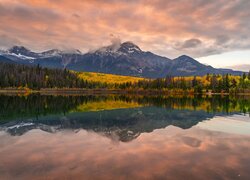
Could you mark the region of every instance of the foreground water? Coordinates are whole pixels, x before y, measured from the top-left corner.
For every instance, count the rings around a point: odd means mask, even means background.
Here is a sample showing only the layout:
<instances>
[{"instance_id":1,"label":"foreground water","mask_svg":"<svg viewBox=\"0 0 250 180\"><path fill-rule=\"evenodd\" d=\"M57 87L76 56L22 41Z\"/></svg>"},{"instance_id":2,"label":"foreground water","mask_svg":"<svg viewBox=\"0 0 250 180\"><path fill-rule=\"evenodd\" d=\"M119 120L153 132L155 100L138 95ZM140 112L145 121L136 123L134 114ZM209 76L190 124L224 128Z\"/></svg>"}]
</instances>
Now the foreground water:
<instances>
[{"instance_id":1,"label":"foreground water","mask_svg":"<svg viewBox=\"0 0 250 180\"><path fill-rule=\"evenodd\" d=\"M106 96L43 96L39 95L21 96L10 96L0 95L0 179L139 179L250 179L250 119L249 115L250 107L250 99L241 97L234 98L214 96L202 98L178 97Z\"/></svg>"}]
</instances>

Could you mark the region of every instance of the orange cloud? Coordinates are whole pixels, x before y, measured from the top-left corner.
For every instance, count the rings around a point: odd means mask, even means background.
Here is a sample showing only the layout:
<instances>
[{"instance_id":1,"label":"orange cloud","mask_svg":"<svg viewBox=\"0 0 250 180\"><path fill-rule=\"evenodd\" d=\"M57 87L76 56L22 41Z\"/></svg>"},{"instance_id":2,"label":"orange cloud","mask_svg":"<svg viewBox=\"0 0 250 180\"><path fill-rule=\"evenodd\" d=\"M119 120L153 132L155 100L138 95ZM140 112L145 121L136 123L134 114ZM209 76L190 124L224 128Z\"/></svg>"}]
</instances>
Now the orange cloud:
<instances>
[{"instance_id":1,"label":"orange cloud","mask_svg":"<svg viewBox=\"0 0 250 180\"><path fill-rule=\"evenodd\" d=\"M145 50L148 50L171 57L186 53L195 57L199 57L239 49L249 49L250 45L248 36L250 27L249 19L250 15L249 11L250 5L249 1L241 0L236 1L218 0L209 1L203 0L180 0L172 1L168 0L144 1L140 0L130 1L121 0L119 1L109 0L105 1L97 0L89 0L85 1L77 0L73 1L65 0L18 0L12 1L4 0L0 0L0 36L13 37L17 39L24 45L39 51L51 48L77 48L83 51L87 51L109 43L109 35L114 34L121 37L123 41L131 40L140 46ZM192 48L176 48L176 44L180 45L179 47L193 39L203 42ZM218 43L222 35L230 40ZM9 44L2 43L1 46L9 46Z\"/></svg>"}]
</instances>

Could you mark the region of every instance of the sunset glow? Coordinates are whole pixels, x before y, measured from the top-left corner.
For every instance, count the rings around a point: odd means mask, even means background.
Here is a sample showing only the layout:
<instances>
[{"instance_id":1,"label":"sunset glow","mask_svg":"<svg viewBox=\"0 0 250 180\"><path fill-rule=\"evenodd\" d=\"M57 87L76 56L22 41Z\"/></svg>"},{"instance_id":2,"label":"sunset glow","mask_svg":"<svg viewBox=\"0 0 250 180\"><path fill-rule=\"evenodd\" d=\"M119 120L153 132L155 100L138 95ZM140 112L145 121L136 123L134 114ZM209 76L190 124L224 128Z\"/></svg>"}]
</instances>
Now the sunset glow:
<instances>
[{"instance_id":1,"label":"sunset glow","mask_svg":"<svg viewBox=\"0 0 250 180\"><path fill-rule=\"evenodd\" d=\"M249 51L244 51L250 49L250 10L250 1L246 0L214 0L210 1L204 0L177 0L173 1L167 0L146 1L138 0L132 1L122 0L118 1L110 0L105 1L97 0L76 0L72 1L66 0L0 0L0 48L5 49L15 45L23 45L35 51L40 51L53 48L66 49L78 49L84 52L95 49L101 46L110 44L110 40L114 38L119 38L123 41L132 41L146 51L151 51L157 54L171 58L184 54L189 55L200 60L204 63L220 67L225 65L250 64ZM228 59L226 52L242 51L242 56L233 59ZM221 54L219 57L203 58L211 55L217 55ZM247 54L247 60L243 55Z\"/></svg>"}]
</instances>

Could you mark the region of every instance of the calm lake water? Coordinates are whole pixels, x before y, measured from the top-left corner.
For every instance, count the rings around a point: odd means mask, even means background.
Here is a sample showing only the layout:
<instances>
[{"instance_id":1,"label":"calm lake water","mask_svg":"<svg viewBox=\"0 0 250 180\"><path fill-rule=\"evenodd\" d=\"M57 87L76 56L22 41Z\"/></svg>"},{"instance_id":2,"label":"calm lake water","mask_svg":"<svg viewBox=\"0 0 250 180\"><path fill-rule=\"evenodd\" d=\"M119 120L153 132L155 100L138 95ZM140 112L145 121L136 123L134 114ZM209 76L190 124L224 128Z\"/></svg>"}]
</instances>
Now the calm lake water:
<instances>
[{"instance_id":1,"label":"calm lake water","mask_svg":"<svg viewBox=\"0 0 250 180\"><path fill-rule=\"evenodd\" d=\"M250 98L239 97L235 98L217 96L200 98L180 97L106 96L44 96L40 95L16 96L0 95L0 179L123 179L250 179Z\"/></svg>"}]
</instances>

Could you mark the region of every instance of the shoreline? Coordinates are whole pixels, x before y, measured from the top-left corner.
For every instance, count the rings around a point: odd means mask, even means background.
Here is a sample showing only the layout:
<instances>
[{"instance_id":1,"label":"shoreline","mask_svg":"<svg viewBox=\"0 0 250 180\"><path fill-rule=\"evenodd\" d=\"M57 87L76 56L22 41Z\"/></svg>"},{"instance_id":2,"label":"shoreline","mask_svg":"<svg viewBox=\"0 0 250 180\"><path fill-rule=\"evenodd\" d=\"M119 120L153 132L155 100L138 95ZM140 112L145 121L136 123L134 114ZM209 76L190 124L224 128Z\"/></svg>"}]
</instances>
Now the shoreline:
<instances>
[{"instance_id":1,"label":"shoreline","mask_svg":"<svg viewBox=\"0 0 250 180\"><path fill-rule=\"evenodd\" d=\"M74 89L76 88L67 89L61 88L63 89L51 89L48 88L44 89L37 90L23 89L0 89L0 94L36 94L36 93L44 95L61 95L59 94L66 95L77 95L75 94L82 95L106 95L110 94L127 95L131 94L132 95L183 95L204 95L209 96L218 95L225 96L229 95L238 96L236 95L245 96L250 96L250 93L238 93L234 94L226 93L216 93L208 92L200 94L194 93L193 91L189 91L161 90L144 90L128 89L124 90L118 89Z\"/></svg>"}]
</instances>

